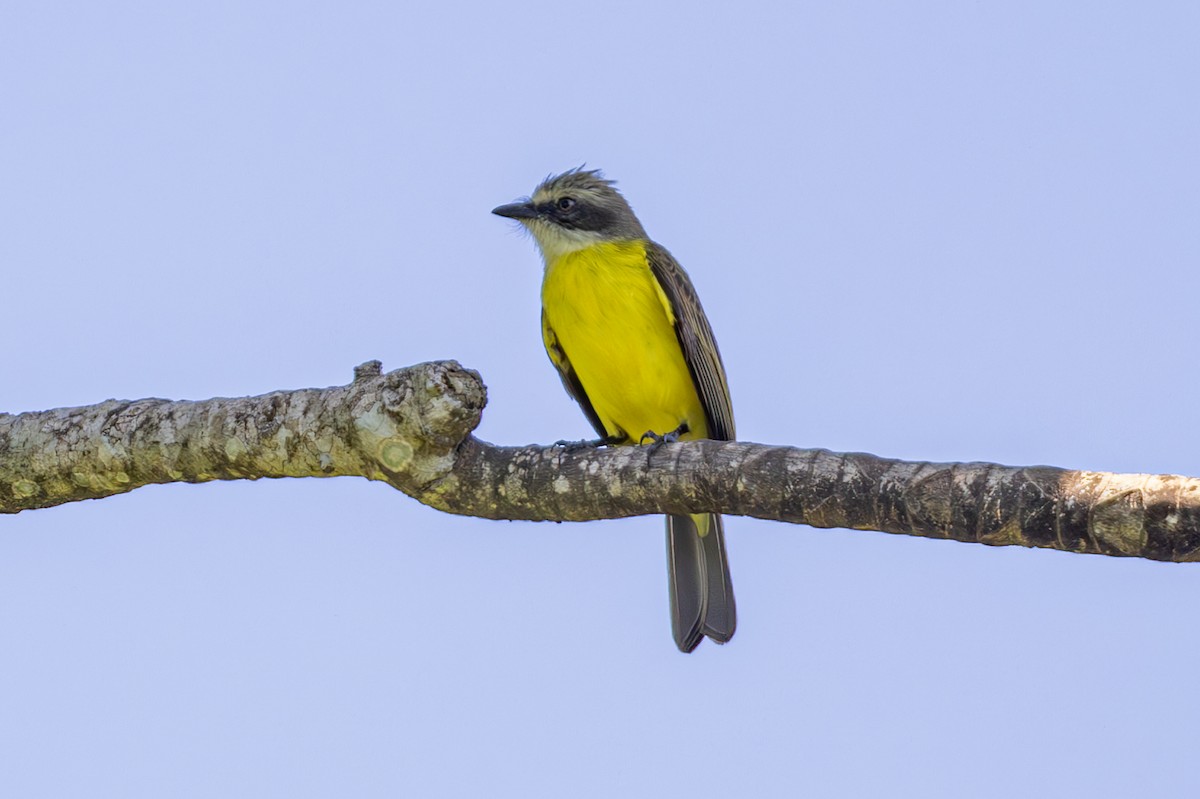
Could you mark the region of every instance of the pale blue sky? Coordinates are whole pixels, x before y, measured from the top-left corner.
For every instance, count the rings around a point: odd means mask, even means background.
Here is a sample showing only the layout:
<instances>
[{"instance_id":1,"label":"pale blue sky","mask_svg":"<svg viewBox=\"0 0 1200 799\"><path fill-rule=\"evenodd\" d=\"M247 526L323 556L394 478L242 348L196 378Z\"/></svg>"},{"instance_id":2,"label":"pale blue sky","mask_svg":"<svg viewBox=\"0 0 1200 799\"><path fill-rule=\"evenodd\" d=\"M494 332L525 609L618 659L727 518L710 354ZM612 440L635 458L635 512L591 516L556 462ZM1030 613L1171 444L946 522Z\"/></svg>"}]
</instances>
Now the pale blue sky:
<instances>
[{"instance_id":1,"label":"pale blue sky","mask_svg":"<svg viewBox=\"0 0 1200 799\"><path fill-rule=\"evenodd\" d=\"M6 3L0 6L0 250L4 360L0 410L17 411L138 397L200 398L348 382L354 364L379 357L387 368L448 356L482 372L490 392L480 436L509 445L585 436L589 430L541 350L535 247L489 209L530 191L544 175L586 162L617 179L648 228L691 272L723 348L743 439L910 457L1200 475L1196 307L1200 289L1200 7L1193 3L523 3L494 4ZM345 479L155 487L117 498L0 518L0 793L6 796L1057 796L1196 795L1199 568L731 520L726 524L741 620L733 643L681 656L670 640L661 523L655 517L578 525L499 523L443 516L379 484Z\"/></svg>"}]
</instances>

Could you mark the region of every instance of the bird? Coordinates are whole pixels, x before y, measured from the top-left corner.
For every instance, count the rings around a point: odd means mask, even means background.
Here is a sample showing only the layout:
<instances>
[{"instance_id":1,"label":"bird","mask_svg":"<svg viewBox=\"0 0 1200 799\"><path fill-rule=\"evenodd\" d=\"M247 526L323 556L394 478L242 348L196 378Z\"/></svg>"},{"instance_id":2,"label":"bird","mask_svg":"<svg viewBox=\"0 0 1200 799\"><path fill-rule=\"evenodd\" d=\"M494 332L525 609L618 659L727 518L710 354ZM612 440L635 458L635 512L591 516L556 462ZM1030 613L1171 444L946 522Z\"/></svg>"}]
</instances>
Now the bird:
<instances>
[{"instance_id":1,"label":"bird","mask_svg":"<svg viewBox=\"0 0 1200 799\"><path fill-rule=\"evenodd\" d=\"M545 262L541 291L543 344L569 395L578 403L599 437L593 446L661 445L679 440L735 438L733 410L725 369L710 325L689 276L666 248L651 240L626 199L600 171L578 167L545 179L528 198L492 209L496 215L518 221L533 237ZM681 652L692 652L705 637L722 644L731 640L736 628L736 611L721 516L710 513L666 516L666 528L671 626L675 643Z\"/></svg>"}]
</instances>

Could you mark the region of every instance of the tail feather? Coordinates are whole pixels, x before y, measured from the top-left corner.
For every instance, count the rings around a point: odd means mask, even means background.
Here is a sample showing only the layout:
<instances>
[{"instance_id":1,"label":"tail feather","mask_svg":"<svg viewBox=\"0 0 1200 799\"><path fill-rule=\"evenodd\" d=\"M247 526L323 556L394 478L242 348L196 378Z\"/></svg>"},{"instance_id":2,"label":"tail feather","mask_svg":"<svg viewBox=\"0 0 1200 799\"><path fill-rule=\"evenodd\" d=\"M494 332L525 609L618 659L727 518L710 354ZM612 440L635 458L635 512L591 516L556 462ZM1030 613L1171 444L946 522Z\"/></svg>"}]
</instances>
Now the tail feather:
<instances>
[{"instance_id":1,"label":"tail feather","mask_svg":"<svg viewBox=\"0 0 1200 799\"><path fill-rule=\"evenodd\" d=\"M708 596L703 628L704 634L720 644L728 642L736 631L736 608L725 547L722 517L714 514L709 516L709 533L701 539L707 575Z\"/></svg>"},{"instance_id":2,"label":"tail feather","mask_svg":"<svg viewBox=\"0 0 1200 799\"><path fill-rule=\"evenodd\" d=\"M667 516L667 540L672 631L678 648L684 652L693 651L705 635L720 643L725 643L733 636L736 626L736 611L723 537L723 527L720 515L711 514L699 520L708 532L701 537L694 517L683 515Z\"/></svg>"},{"instance_id":3,"label":"tail feather","mask_svg":"<svg viewBox=\"0 0 1200 799\"><path fill-rule=\"evenodd\" d=\"M707 590L701 539L690 516L671 515L666 518L670 602L672 633L678 648L685 653L693 651L703 638L703 627Z\"/></svg>"}]
</instances>

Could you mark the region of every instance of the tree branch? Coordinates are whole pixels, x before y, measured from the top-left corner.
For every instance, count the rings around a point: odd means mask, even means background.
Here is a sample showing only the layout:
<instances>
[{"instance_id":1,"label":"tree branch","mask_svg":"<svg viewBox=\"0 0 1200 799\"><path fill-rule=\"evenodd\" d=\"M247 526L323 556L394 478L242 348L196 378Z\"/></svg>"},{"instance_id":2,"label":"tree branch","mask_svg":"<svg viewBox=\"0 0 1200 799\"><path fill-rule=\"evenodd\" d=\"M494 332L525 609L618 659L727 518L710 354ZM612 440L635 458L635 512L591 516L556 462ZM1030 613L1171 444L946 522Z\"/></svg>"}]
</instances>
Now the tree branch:
<instances>
[{"instance_id":1,"label":"tree branch","mask_svg":"<svg viewBox=\"0 0 1200 799\"><path fill-rule=\"evenodd\" d=\"M844 527L996 545L1016 545L1171 561L1200 559L1200 479L1176 476L1127 475L981 463L935 464L740 442L694 441L647 448L497 447L472 437L487 399L480 375L453 362L427 363L382 374L378 361L360 365L350 386L191 402L154 399L104 402L93 406L0 416L0 514L123 493L147 484L280 477L360 476L384 481L426 504L448 512L493 519L576 521L647 514L711 511L823 527Z\"/></svg>"}]
</instances>

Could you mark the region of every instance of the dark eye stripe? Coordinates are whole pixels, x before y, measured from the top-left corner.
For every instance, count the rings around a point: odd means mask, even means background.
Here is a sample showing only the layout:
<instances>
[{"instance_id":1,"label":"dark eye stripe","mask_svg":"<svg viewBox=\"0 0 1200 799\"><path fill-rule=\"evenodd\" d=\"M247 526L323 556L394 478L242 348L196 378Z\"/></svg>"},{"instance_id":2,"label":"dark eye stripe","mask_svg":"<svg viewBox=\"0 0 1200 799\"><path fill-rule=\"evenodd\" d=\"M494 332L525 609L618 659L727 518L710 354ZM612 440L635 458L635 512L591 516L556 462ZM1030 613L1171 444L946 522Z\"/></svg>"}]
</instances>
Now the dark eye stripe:
<instances>
[{"instance_id":1,"label":"dark eye stripe","mask_svg":"<svg viewBox=\"0 0 1200 799\"><path fill-rule=\"evenodd\" d=\"M600 205L579 201L572 198L563 197L556 200L548 200L538 204L537 209L544 217L561 227L569 230L600 231L612 225L616 220L616 215L613 210ZM565 210L558 205L564 200L572 200L572 205Z\"/></svg>"}]
</instances>

